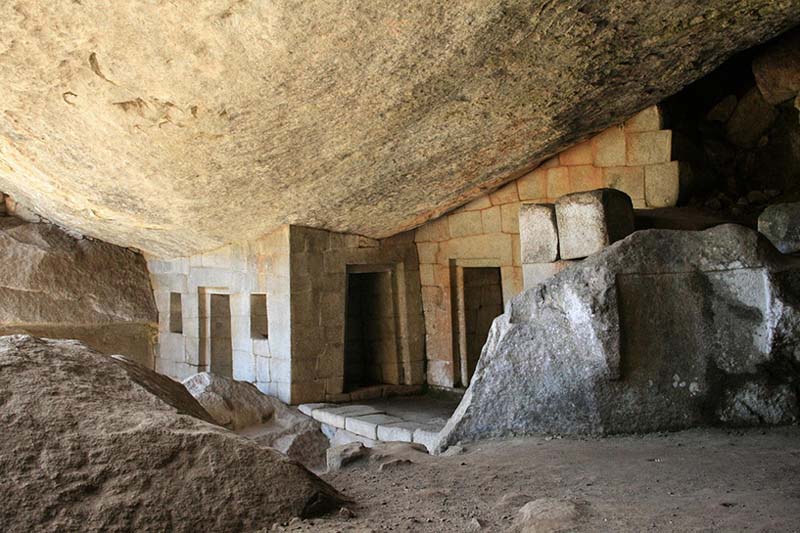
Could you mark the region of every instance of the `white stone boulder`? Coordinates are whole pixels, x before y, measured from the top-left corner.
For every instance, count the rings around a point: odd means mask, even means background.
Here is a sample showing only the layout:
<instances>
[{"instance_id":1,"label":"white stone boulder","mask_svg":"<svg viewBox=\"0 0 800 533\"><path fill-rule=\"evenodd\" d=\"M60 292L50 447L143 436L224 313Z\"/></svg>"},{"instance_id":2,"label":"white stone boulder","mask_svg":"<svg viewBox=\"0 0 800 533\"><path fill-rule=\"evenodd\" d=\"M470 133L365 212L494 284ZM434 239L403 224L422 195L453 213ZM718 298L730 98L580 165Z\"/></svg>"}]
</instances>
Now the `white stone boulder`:
<instances>
[{"instance_id":1,"label":"white stone boulder","mask_svg":"<svg viewBox=\"0 0 800 533\"><path fill-rule=\"evenodd\" d=\"M563 196L557 200L555 207L559 238L560 259L580 259L598 252L607 246L629 235L634 229L634 216L632 202L629 196L623 192L613 189L600 189L574 193Z\"/></svg>"}]
</instances>

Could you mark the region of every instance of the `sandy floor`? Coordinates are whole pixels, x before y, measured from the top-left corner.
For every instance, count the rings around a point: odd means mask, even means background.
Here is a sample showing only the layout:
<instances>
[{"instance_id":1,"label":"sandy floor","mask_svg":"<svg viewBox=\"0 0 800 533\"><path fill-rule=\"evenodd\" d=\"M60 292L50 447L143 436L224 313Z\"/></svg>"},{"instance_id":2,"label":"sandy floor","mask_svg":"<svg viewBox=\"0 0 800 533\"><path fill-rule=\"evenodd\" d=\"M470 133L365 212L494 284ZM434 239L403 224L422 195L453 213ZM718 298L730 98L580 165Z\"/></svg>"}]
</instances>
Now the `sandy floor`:
<instances>
[{"instance_id":1,"label":"sandy floor","mask_svg":"<svg viewBox=\"0 0 800 533\"><path fill-rule=\"evenodd\" d=\"M568 530L587 531L800 531L800 427L765 430L728 431L711 429L637 437L626 436L601 439L554 439L534 438L487 442L467 446L465 453L450 457L432 457L414 452L410 456L413 463L397 462L380 468L381 461L365 461L322 477L357 502L351 506L354 517L335 515L329 518L298 521L274 529L294 531L504 531L512 525L521 506L532 500L569 504L578 515L554 524Z\"/></svg>"}]
</instances>

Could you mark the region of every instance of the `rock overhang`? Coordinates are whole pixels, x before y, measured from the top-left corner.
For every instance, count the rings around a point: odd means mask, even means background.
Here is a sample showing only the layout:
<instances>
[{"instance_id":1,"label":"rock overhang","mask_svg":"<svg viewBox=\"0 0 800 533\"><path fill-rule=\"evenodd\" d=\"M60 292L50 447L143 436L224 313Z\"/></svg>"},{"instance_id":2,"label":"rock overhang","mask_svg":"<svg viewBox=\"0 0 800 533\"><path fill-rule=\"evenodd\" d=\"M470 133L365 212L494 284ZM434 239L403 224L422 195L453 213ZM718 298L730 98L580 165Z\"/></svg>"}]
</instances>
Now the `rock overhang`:
<instances>
[{"instance_id":1,"label":"rock overhang","mask_svg":"<svg viewBox=\"0 0 800 533\"><path fill-rule=\"evenodd\" d=\"M800 22L800 6L793 0L717 0L655 5L647 1L561 2L528 1L453 3L375 1L365 5L319 2L239 2L227 7L210 0L182 5L115 2L46 3L20 0L0 7L8 29L0 39L4 101L0 124L0 186L49 219L92 236L162 256L185 255L255 238L286 222L382 238L406 230L518 175L553 153L664 98L715 67L735 51L760 43Z\"/></svg>"}]
</instances>

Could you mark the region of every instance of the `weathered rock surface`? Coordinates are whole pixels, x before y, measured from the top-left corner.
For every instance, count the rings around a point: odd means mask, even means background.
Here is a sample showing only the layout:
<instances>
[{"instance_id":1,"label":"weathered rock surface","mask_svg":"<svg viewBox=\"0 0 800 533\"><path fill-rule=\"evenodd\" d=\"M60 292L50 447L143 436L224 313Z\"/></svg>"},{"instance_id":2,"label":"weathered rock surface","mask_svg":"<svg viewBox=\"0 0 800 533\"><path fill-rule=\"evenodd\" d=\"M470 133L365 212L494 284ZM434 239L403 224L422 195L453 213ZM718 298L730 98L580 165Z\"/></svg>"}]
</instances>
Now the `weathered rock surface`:
<instances>
[{"instance_id":1,"label":"weathered rock surface","mask_svg":"<svg viewBox=\"0 0 800 533\"><path fill-rule=\"evenodd\" d=\"M152 347L157 315L146 264L140 254L102 242L73 238L54 225L26 223L16 218L0 217L0 334L27 333L56 338L76 338L107 354L120 353L152 368Z\"/></svg>"},{"instance_id":2,"label":"weathered rock surface","mask_svg":"<svg viewBox=\"0 0 800 533\"><path fill-rule=\"evenodd\" d=\"M770 240L775 247L783 253L793 253L800 252L800 203L782 203L768 206L760 215L758 219L758 230Z\"/></svg>"},{"instance_id":3,"label":"weathered rock surface","mask_svg":"<svg viewBox=\"0 0 800 533\"><path fill-rule=\"evenodd\" d=\"M774 43L770 45L753 61L752 70L759 88L765 100L771 104L775 105L794 98L800 91L800 29L795 29L782 36Z\"/></svg>"},{"instance_id":4,"label":"weathered rock surface","mask_svg":"<svg viewBox=\"0 0 800 533\"><path fill-rule=\"evenodd\" d=\"M144 368L101 355L74 341L44 341L25 336L0 337L0 499L0 524L5 531L251 531L294 516L307 516L334 508L342 501L336 491L298 464L275 451L187 414L202 416L203 408L177 383Z\"/></svg>"},{"instance_id":5,"label":"weathered rock surface","mask_svg":"<svg viewBox=\"0 0 800 533\"><path fill-rule=\"evenodd\" d=\"M260 443L277 449L310 468L320 468L325 462L326 449L331 445L328 439L322 432L319 422L284 404L276 398L263 394L251 383L236 381L209 373L201 373L182 381L188 391L205 409L218 424L233 430Z\"/></svg>"},{"instance_id":6,"label":"weathered rock surface","mask_svg":"<svg viewBox=\"0 0 800 533\"><path fill-rule=\"evenodd\" d=\"M800 302L800 260L779 254L761 235L742 226L724 225L701 232L660 230L639 231L511 300L506 313L495 320L472 381L462 401L441 434L439 450L457 442L490 437L542 433L578 433L599 434L679 429L702 424L790 423L798 418L798 379L800 375Z\"/></svg>"},{"instance_id":7,"label":"weathered rock surface","mask_svg":"<svg viewBox=\"0 0 800 533\"><path fill-rule=\"evenodd\" d=\"M0 117L0 188L52 221L101 239L166 256L184 255L261 235L285 222L381 237L398 232L468 200L581 139L629 117L710 71L735 51L763 42L800 22L800 4L795 0L707 0L702 2L493 0L466 2L394 1L332 2L328 0L252 2L142 2L133 0L62 2L19 0L0 3L3 113Z\"/></svg>"},{"instance_id":8,"label":"weathered rock surface","mask_svg":"<svg viewBox=\"0 0 800 533\"><path fill-rule=\"evenodd\" d=\"M512 527L508 529L506 533L552 533L566 531L573 531L576 527L581 514L579 507L574 502L549 498L541 498L529 502L520 509Z\"/></svg>"}]
</instances>

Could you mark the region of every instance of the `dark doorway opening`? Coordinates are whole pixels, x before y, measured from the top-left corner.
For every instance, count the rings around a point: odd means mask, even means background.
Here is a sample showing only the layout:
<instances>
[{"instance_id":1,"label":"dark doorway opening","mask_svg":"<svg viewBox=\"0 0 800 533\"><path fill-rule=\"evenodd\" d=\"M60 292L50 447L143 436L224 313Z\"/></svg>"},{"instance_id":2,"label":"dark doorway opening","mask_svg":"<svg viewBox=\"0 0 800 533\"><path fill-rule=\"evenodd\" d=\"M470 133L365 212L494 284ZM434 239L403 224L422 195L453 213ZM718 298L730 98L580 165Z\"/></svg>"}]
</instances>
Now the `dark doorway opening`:
<instances>
[{"instance_id":1,"label":"dark doorway opening","mask_svg":"<svg viewBox=\"0 0 800 533\"><path fill-rule=\"evenodd\" d=\"M232 378L233 357L232 351L230 297L224 294L210 294L210 372L225 377Z\"/></svg>"},{"instance_id":2,"label":"dark doorway opening","mask_svg":"<svg viewBox=\"0 0 800 533\"><path fill-rule=\"evenodd\" d=\"M465 387L469 384L476 367L493 321L498 316L503 313L503 300L501 278L501 271L499 267L464 267L463 272L463 294L465 341L464 352L462 356L462 378Z\"/></svg>"},{"instance_id":3,"label":"dark doorway opening","mask_svg":"<svg viewBox=\"0 0 800 533\"><path fill-rule=\"evenodd\" d=\"M390 270L380 272L348 273L344 361L344 392L349 392L355 389L385 383L397 383L398 367L395 312L392 276Z\"/></svg>"}]
</instances>

